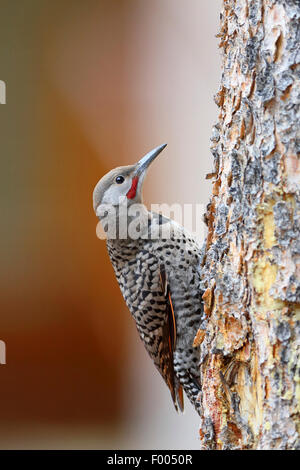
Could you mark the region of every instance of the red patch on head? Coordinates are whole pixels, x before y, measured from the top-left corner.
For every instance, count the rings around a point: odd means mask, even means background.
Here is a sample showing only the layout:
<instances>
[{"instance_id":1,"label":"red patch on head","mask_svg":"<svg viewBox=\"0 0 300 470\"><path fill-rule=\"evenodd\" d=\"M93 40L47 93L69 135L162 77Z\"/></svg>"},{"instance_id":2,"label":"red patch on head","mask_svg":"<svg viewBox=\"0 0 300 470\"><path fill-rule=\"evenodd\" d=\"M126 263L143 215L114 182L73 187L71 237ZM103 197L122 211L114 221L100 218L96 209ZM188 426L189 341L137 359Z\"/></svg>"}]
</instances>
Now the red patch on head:
<instances>
[{"instance_id":1,"label":"red patch on head","mask_svg":"<svg viewBox=\"0 0 300 470\"><path fill-rule=\"evenodd\" d=\"M130 189L129 190L126 195L128 199L133 199L136 195L137 188L138 182L139 181L138 177L134 177L132 180L132 184Z\"/></svg>"}]
</instances>

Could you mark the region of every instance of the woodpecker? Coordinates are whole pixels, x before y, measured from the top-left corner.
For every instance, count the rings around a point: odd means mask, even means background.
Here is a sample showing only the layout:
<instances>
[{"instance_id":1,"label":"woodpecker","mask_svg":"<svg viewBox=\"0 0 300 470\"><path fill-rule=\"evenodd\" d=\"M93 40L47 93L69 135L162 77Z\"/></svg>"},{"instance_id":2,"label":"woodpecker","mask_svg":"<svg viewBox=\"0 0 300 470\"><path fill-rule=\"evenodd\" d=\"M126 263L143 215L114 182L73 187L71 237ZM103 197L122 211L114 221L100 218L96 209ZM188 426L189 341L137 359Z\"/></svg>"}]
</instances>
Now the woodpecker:
<instances>
[{"instance_id":1,"label":"woodpecker","mask_svg":"<svg viewBox=\"0 0 300 470\"><path fill-rule=\"evenodd\" d=\"M197 399L200 391L199 374L199 351L192 345L203 313L202 297L199 291L200 280L199 267L200 246L186 230L173 220L154 212L148 211L143 203L142 194L143 183L149 166L167 145L164 144L149 152L135 164L114 169L101 178L95 187L93 194L93 207L106 233L106 240L109 256L124 299L135 321L138 332L147 351L168 387L176 410L184 410L183 390L199 414L199 403Z\"/></svg>"}]
</instances>

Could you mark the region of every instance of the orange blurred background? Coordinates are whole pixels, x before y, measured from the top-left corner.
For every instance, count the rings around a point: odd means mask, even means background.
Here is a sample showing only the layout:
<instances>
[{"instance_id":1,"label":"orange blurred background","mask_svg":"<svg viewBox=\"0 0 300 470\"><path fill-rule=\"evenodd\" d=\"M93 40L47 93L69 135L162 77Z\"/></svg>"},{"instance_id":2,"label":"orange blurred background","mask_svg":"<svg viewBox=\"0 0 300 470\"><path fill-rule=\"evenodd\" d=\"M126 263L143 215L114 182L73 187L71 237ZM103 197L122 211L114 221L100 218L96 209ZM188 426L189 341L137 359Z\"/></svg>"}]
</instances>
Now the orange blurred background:
<instances>
[{"instance_id":1,"label":"orange blurred background","mask_svg":"<svg viewBox=\"0 0 300 470\"><path fill-rule=\"evenodd\" d=\"M0 340L5 341L7 350L6 365L0 365L0 448L197 448L198 417L187 402L184 417L176 414L167 388L151 363L139 340L132 320L122 298L107 255L105 243L96 238L96 218L92 209L92 191L99 178L114 166L134 163L150 149L166 141L169 145L149 173L145 186L146 203L208 203L210 184L204 177L212 168L209 140L217 109L212 100L218 86L220 63L216 37L221 1L177 0L26 0L19 2L0 0L0 79L6 82L7 104L0 106L2 170L1 175L2 247Z\"/></svg>"}]
</instances>

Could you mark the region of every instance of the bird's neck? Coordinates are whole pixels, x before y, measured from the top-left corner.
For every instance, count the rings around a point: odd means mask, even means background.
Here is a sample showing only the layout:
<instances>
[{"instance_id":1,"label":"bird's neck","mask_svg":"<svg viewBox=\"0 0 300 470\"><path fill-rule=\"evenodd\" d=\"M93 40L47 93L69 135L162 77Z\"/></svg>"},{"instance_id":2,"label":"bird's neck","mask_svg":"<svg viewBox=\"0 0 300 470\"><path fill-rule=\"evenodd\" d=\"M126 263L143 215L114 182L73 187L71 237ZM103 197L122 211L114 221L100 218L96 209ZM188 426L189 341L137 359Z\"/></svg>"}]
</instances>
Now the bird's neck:
<instances>
[{"instance_id":1,"label":"bird's neck","mask_svg":"<svg viewBox=\"0 0 300 470\"><path fill-rule=\"evenodd\" d=\"M147 237L149 226L151 222L151 214L147 209L143 203L136 203L125 206L111 206L100 219L100 221L105 232L108 240L133 240Z\"/></svg>"}]
</instances>

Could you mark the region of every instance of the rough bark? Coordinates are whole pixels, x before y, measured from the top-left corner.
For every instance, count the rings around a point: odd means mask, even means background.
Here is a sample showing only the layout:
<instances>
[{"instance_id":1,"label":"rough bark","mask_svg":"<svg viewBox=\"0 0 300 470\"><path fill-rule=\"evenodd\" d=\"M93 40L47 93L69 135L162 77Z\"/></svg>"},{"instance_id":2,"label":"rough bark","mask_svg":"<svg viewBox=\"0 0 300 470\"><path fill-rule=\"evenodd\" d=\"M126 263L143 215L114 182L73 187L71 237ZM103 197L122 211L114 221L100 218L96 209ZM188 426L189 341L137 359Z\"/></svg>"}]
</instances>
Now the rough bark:
<instances>
[{"instance_id":1,"label":"rough bark","mask_svg":"<svg viewBox=\"0 0 300 470\"><path fill-rule=\"evenodd\" d=\"M215 100L221 111L211 139L215 170L208 176L214 178L212 194L205 218L209 229L203 253L202 270L205 307L205 316L196 339L201 351L200 372L203 388L199 398L202 406L200 437L202 449L291 449L299 447L300 381L299 376L300 304L300 226L299 156L300 146L299 124L300 120L300 2L295 0L224 0L219 37L223 60L221 84Z\"/></svg>"}]
</instances>

